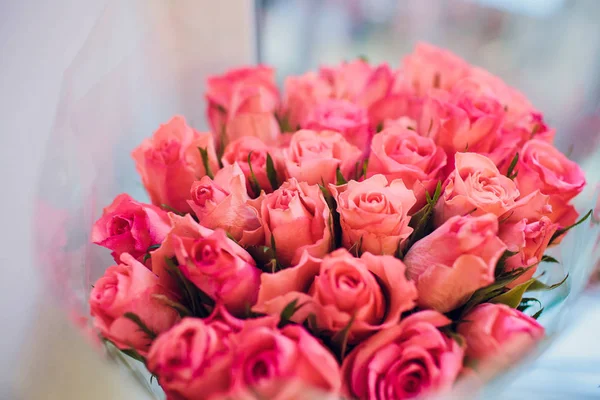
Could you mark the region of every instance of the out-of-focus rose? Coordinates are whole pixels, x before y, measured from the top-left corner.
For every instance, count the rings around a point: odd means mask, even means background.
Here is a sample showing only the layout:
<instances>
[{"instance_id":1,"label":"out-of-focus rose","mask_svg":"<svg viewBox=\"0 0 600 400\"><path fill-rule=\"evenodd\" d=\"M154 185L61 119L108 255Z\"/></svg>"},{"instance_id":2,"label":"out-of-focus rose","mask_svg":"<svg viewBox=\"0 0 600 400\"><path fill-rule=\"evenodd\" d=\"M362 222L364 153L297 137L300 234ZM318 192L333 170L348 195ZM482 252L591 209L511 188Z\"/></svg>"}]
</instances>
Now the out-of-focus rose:
<instances>
[{"instance_id":1,"label":"out-of-focus rose","mask_svg":"<svg viewBox=\"0 0 600 400\"><path fill-rule=\"evenodd\" d=\"M201 225L211 229L221 228L229 233L241 246L262 244L264 240L264 232L260 218L260 205L262 196L255 200L249 198L246 188L246 179L237 162L218 171L213 180L206 176L192 185L190 194L191 198L188 202L193 211L196 215Z\"/></svg>"},{"instance_id":2,"label":"out-of-focus rose","mask_svg":"<svg viewBox=\"0 0 600 400\"><path fill-rule=\"evenodd\" d=\"M166 260L175 257L184 276L200 289L215 300L223 302L229 311L235 314L242 314L248 306L252 306L256 301L260 279L260 271L256 266L254 261L246 251L226 236L225 232L220 229L214 231L198 224L189 214L182 218L171 213L172 223L172 228L160 248L152 253L152 267L155 272L168 287L176 287L168 272Z\"/></svg>"},{"instance_id":3,"label":"out-of-focus rose","mask_svg":"<svg viewBox=\"0 0 600 400\"><path fill-rule=\"evenodd\" d=\"M338 167L343 175L347 180L353 177L362 158L363 150L349 143L341 134L331 131L324 131L318 132L310 130L300 130L293 135L290 144L282 153L282 159L285 166L287 177L292 177L309 184L336 183L336 171Z\"/></svg>"},{"instance_id":4,"label":"out-of-focus rose","mask_svg":"<svg viewBox=\"0 0 600 400\"><path fill-rule=\"evenodd\" d=\"M329 130L341 133L347 141L360 149L364 149L368 151L373 131L369 128L369 121L366 109L359 106L346 100L329 100L316 106L308 117L303 127L317 131Z\"/></svg>"},{"instance_id":5,"label":"out-of-focus rose","mask_svg":"<svg viewBox=\"0 0 600 400\"><path fill-rule=\"evenodd\" d=\"M244 136L255 136L267 143L274 142L280 132L278 124L274 114L279 105L279 94L275 81L273 69L263 66L257 66L231 70L221 76L212 76L207 79L207 113L213 132L219 142L223 135L228 142Z\"/></svg>"},{"instance_id":6,"label":"out-of-focus rose","mask_svg":"<svg viewBox=\"0 0 600 400\"><path fill-rule=\"evenodd\" d=\"M149 247L161 243L170 229L170 222L166 212L155 206L137 202L127 194L123 193L117 196L109 206L104 208L102 217L97 220L92 229L91 238L92 242L111 250L115 261L119 261L121 254L128 253L139 260L144 257Z\"/></svg>"},{"instance_id":7,"label":"out-of-focus rose","mask_svg":"<svg viewBox=\"0 0 600 400\"><path fill-rule=\"evenodd\" d=\"M338 249L321 260L305 255L297 266L279 271L274 274L262 274L258 302L253 310L273 315L279 315L287 305L296 300L298 305L303 306L292 316L291 320L301 324L311 312L315 315L318 328L333 335L346 327L354 316L353 322L350 327L348 339L350 343L356 343L372 333L396 324L400 319L402 313L414 308L417 294L414 284L405 278L405 265L399 260L391 256L376 256L366 252L359 258L354 258L346 249Z\"/></svg>"},{"instance_id":8,"label":"out-of-focus rose","mask_svg":"<svg viewBox=\"0 0 600 400\"><path fill-rule=\"evenodd\" d=\"M344 361L342 367L343 390L346 395L352 398L369 399L405 399L420 398L428 394L441 393L451 389L462 368L464 350L453 340L446 336L438 329L451 323L449 319L437 312L429 310L412 314L397 325L381 331L363 342L352 351Z\"/></svg>"},{"instance_id":9,"label":"out-of-focus rose","mask_svg":"<svg viewBox=\"0 0 600 400\"><path fill-rule=\"evenodd\" d=\"M107 269L104 274L94 285L89 298L91 313L94 319L94 325L104 337L121 349L133 349L142 355L146 354L152 342L152 338L142 331L136 323L125 316L126 312L136 314L151 331L157 334L167 330L177 322L179 317L176 311L159 300L157 296L165 296L174 301L173 294L160 285L158 277L132 256L124 252L121 256L121 264L112 266Z\"/></svg>"},{"instance_id":10,"label":"out-of-focus rose","mask_svg":"<svg viewBox=\"0 0 600 400\"><path fill-rule=\"evenodd\" d=\"M169 399L189 400L198 398L209 399L220 399L231 387L231 371L233 354L220 332L207 321L196 318L183 318L180 323L161 335L154 342L147 357L147 364L148 370L157 376L161 386Z\"/></svg>"},{"instance_id":11,"label":"out-of-focus rose","mask_svg":"<svg viewBox=\"0 0 600 400\"><path fill-rule=\"evenodd\" d=\"M284 109L282 113L290 129L295 131L305 124L309 115L317 105L329 99L332 95L332 89L328 82L322 77L314 72L309 72L303 75L287 77L285 81L285 86L283 104Z\"/></svg>"},{"instance_id":12,"label":"out-of-focus rose","mask_svg":"<svg viewBox=\"0 0 600 400\"><path fill-rule=\"evenodd\" d=\"M332 242L329 209L321 191L317 185L310 185L305 182L299 182L294 178L290 178L277 190L266 196L261 207L261 213L265 235L265 242L268 246L274 241L278 261L286 267L297 263L304 251L315 257L322 257L329 252Z\"/></svg>"},{"instance_id":13,"label":"out-of-focus rose","mask_svg":"<svg viewBox=\"0 0 600 400\"><path fill-rule=\"evenodd\" d=\"M384 121L383 129L393 128L397 128L408 129L416 132L417 126L417 122L413 119L406 116L403 116L396 119L388 119Z\"/></svg>"},{"instance_id":14,"label":"out-of-focus rose","mask_svg":"<svg viewBox=\"0 0 600 400\"><path fill-rule=\"evenodd\" d=\"M192 183L206 174L199 148L206 150L208 155L208 165L214 173L219 168L212 135L208 132L200 133L187 125L184 118L180 116L175 116L166 124L161 125L151 138L145 139L140 146L133 151L132 155L136 163L136 168L153 203L158 206L164 204L182 212L190 212L187 201Z\"/></svg>"},{"instance_id":15,"label":"out-of-focus rose","mask_svg":"<svg viewBox=\"0 0 600 400\"><path fill-rule=\"evenodd\" d=\"M544 328L532 318L517 310L503 304L484 303L476 307L463 318L464 322L459 324L458 331L465 339L467 344L466 353L467 357L482 360L489 357L504 356L511 352L511 345L518 346L513 349L521 352L544 337Z\"/></svg>"},{"instance_id":16,"label":"out-of-focus rose","mask_svg":"<svg viewBox=\"0 0 600 400\"><path fill-rule=\"evenodd\" d=\"M453 216L429 235L418 241L411 247L404 259L408 272L408 276L416 282L419 295L418 304L422 307L435 309L441 312L448 312L465 303L474 291L493 282L496 264L506 249L506 245L498 237L498 220L493 214L487 214L478 217L470 216Z\"/></svg>"},{"instance_id":17,"label":"out-of-focus rose","mask_svg":"<svg viewBox=\"0 0 600 400\"><path fill-rule=\"evenodd\" d=\"M394 180L390 182L382 175L375 175L361 182L351 181L342 186L337 186L330 185L330 189L337 201L337 210L340 215L340 221L342 229L342 245L348 249L359 243L362 251L379 254L393 255L401 244L414 230L408 226L410 219L408 212L414 205L416 200L412 191L406 188L402 180Z\"/></svg>"},{"instance_id":18,"label":"out-of-focus rose","mask_svg":"<svg viewBox=\"0 0 600 400\"><path fill-rule=\"evenodd\" d=\"M412 189L417 199L415 209L425 204L425 192L433 193L436 184L442 177L441 173L446 163L446 155L443 149L436 146L432 139L421 136L414 131L400 126L385 129L373 138L367 171L367 178L377 174L382 174L390 181L400 178L408 188Z\"/></svg>"},{"instance_id":19,"label":"out-of-focus rose","mask_svg":"<svg viewBox=\"0 0 600 400\"><path fill-rule=\"evenodd\" d=\"M232 365L233 385L229 394L230 398L252 398L249 394L253 393L260 398L287 400L302 398L302 393L306 390L321 390L334 394L339 392L341 386L340 369L333 355L314 337L299 325L288 325L281 329L276 329L277 320L266 318L255 321L247 321L245 327L236 337L235 353Z\"/></svg>"},{"instance_id":20,"label":"out-of-focus rose","mask_svg":"<svg viewBox=\"0 0 600 400\"><path fill-rule=\"evenodd\" d=\"M501 174L492 161L488 158L482 155L474 153L456 153L454 171L450 174L445 183L445 188L442 195L435 208L435 225L438 226L451 217L469 214L477 216L489 213L500 216L512 209L521 195L514 181Z\"/></svg>"}]
</instances>

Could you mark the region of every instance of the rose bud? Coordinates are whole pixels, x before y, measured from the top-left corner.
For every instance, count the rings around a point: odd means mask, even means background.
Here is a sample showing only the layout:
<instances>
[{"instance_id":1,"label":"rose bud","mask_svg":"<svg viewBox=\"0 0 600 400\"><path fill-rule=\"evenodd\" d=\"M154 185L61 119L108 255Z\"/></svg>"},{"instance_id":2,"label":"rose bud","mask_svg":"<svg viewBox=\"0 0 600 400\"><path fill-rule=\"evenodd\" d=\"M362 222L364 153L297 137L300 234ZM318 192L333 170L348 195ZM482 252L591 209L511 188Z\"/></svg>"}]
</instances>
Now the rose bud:
<instances>
[{"instance_id":1,"label":"rose bud","mask_svg":"<svg viewBox=\"0 0 600 400\"><path fill-rule=\"evenodd\" d=\"M428 395L446 392L451 389L462 368L464 350L453 340L443 334L438 328L451 324L451 320L437 312L429 310L418 312L409 316L393 327L380 331L357 346L345 359L342 366L343 393L351 398L370 399L396 399L419 398Z\"/></svg>"},{"instance_id":2,"label":"rose bud","mask_svg":"<svg viewBox=\"0 0 600 400\"><path fill-rule=\"evenodd\" d=\"M493 283L496 264L506 249L506 245L498 237L498 220L493 214L487 214L479 217L467 216L456 216L451 218L431 233L415 243L407 253L403 260L407 267L409 278L415 281L419 295L418 305L424 308L432 308L445 313L463 305L476 290Z\"/></svg>"},{"instance_id":3,"label":"rose bud","mask_svg":"<svg viewBox=\"0 0 600 400\"><path fill-rule=\"evenodd\" d=\"M411 190L407 189L402 180L395 180L390 182L382 175L375 175L361 182L351 181L345 185L337 187L330 185L330 189L337 200L337 210L340 215L340 222L342 229L342 245L349 249L358 244L362 245L359 250L376 254L393 255L397 250L399 245L412 233L413 229L408 226L410 219L408 213L414 205L416 201L414 194Z\"/></svg>"},{"instance_id":4,"label":"rose bud","mask_svg":"<svg viewBox=\"0 0 600 400\"><path fill-rule=\"evenodd\" d=\"M306 124L306 120L314 108L319 104L330 98L332 94L332 89L326 80L314 72L309 72L303 75L287 77L285 81L285 91L283 101L283 115L286 120L290 130L295 131Z\"/></svg>"},{"instance_id":5,"label":"rose bud","mask_svg":"<svg viewBox=\"0 0 600 400\"><path fill-rule=\"evenodd\" d=\"M111 250L115 261L119 261L121 254L128 253L141 262L150 247L161 243L170 229L170 222L166 212L155 206L137 202L128 195L124 193L117 196L109 207L104 208L102 217L97 220L93 226L91 236L92 242Z\"/></svg>"},{"instance_id":6,"label":"rose bud","mask_svg":"<svg viewBox=\"0 0 600 400\"><path fill-rule=\"evenodd\" d=\"M109 267L104 274L95 284L90 294L89 302L95 328L99 330L103 337L109 340L120 349L133 349L143 356L147 353L153 338L141 330L137 323L125 316L126 313L134 313L149 330L156 334L166 331L178 321L179 316L175 310L156 297L163 296L174 300L173 294L159 284L158 277L132 256L124 252L121 256L121 264Z\"/></svg>"},{"instance_id":7,"label":"rose bud","mask_svg":"<svg viewBox=\"0 0 600 400\"><path fill-rule=\"evenodd\" d=\"M192 183L206 174L200 149L204 149L207 154L209 167L214 172L219 169L212 136L209 132L199 133L187 125L184 118L177 115L166 124L161 125L151 138L146 139L132 153L139 174L153 204L160 206L164 204L181 212L190 212L187 201Z\"/></svg>"}]
</instances>

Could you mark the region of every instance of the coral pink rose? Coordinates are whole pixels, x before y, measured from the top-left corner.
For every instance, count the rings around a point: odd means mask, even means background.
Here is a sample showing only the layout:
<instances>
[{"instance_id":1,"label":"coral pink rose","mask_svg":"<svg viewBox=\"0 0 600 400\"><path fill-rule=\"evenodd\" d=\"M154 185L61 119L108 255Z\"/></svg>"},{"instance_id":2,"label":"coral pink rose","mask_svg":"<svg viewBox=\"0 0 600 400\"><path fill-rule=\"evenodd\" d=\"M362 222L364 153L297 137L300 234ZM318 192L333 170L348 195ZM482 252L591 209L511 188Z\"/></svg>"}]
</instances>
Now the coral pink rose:
<instances>
[{"instance_id":1,"label":"coral pink rose","mask_svg":"<svg viewBox=\"0 0 600 400\"><path fill-rule=\"evenodd\" d=\"M267 143L276 140L280 130L274 114L278 107L279 101L279 94L275 82L273 69L263 66L256 66L231 70L221 76L212 76L207 79L207 113L214 134L220 139L224 132L226 141L231 141L243 136L255 136Z\"/></svg>"},{"instance_id":2,"label":"coral pink rose","mask_svg":"<svg viewBox=\"0 0 600 400\"><path fill-rule=\"evenodd\" d=\"M305 255L297 266L261 276L261 286L257 303L253 310L278 316L288 304L295 301L301 308L292 316L291 320L301 324L311 312L315 315L318 328L331 334L342 331L354 316L353 322L350 327L348 339L350 343L356 343L372 333L396 324L400 319L402 313L414 308L417 294L414 284L405 278L405 265L399 260L391 256L380 256L364 253L361 258L354 258L346 249L339 249L326 256L321 260Z\"/></svg>"},{"instance_id":3,"label":"coral pink rose","mask_svg":"<svg viewBox=\"0 0 600 400\"><path fill-rule=\"evenodd\" d=\"M283 102L283 115L291 131L295 131L305 124L308 117L314 108L319 104L329 99L332 95L332 88L326 80L314 72L309 72L303 75L287 77L285 81L285 88Z\"/></svg>"},{"instance_id":4,"label":"coral pink rose","mask_svg":"<svg viewBox=\"0 0 600 400\"><path fill-rule=\"evenodd\" d=\"M109 267L101 278L97 280L90 294L89 302L95 326L103 336L121 349L133 349L142 355L146 354L153 339L140 330L139 326L129 318L125 317L126 312L136 314L151 331L157 334L167 330L178 321L179 317L176 311L159 300L154 296L165 296L174 300L173 294L159 284L158 277L128 253L122 253L121 258L122 264Z\"/></svg>"},{"instance_id":5,"label":"coral pink rose","mask_svg":"<svg viewBox=\"0 0 600 400\"><path fill-rule=\"evenodd\" d=\"M425 204L425 191L432 194L438 181L443 178L442 174L443 168L446 164L446 155L443 149L436 146L432 139L421 136L414 131L403 127L398 126L385 129L373 138L367 171L367 178L377 174L382 174L390 181L400 178L408 188L412 189L417 199L415 208L419 208Z\"/></svg>"},{"instance_id":6,"label":"coral pink rose","mask_svg":"<svg viewBox=\"0 0 600 400\"><path fill-rule=\"evenodd\" d=\"M206 176L193 184L190 192L191 198L188 202L202 226L212 229L220 228L228 232L241 246L262 244L264 240L264 232L260 218L260 205L262 197L255 200L249 199L246 188L246 179L238 164L234 163L218 171L213 180Z\"/></svg>"},{"instance_id":7,"label":"coral pink rose","mask_svg":"<svg viewBox=\"0 0 600 400\"><path fill-rule=\"evenodd\" d=\"M236 341L235 353L232 366L233 388L229 394L230 398L264 398L280 400L289 400L303 398L301 393L314 389L335 394L339 392L341 386L340 369L333 355L314 337L299 325L288 325L281 329L276 329L277 320L266 318L259 320L248 320L243 330L235 337ZM255 395L250 397L251 392Z\"/></svg>"},{"instance_id":8,"label":"coral pink rose","mask_svg":"<svg viewBox=\"0 0 600 400\"><path fill-rule=\"evenodd\" d=\"M141 176L144 185L153 203L159 206L164 204L182 212L190 212L187 201L191 184L206 174L199 148L206 149L208 156L208 164L213 172L219 169L212 136L210 133L199 133L187 125L183 117L176 116L166 124L161 125L152 138L146 139L132 153L137 169Z\"/></svg>"},{"instance_id":9,"label":"coral pink rose","mask_svg":"<svg viewBox=\"0 0 600 400\"><path fill-rule=\"evenodd\" d=\"M458 343L443 334L438 328L451 324L451 320L434 311L421 311L407 317L397 325L381 331L363 342L352 351L344 361L342 367L343 391L350 398L391 400L396 399L421 398L426 395L445 392L451 389L463 366L463 350Z\"/></svg>"},{"instance_id":10,"label":"coral pink rose","mask_svg":"<svg viewBox=\"0 0 600 400\"><path fill-rule=\"evenodd\" d=\"M468 358L481 359L500 355L504 356L511 350L510 345L518 345L519 353L526 349L522 346L529 347L544 337L544 328L534 319L517 310L503 304L495 304L485 303L477 306L463 318L465 322L459 324L458 331L466 340L467 345L466 354Z\"/></svg>"},{"instance_id":11,"label":"coral pink rose","mask_svg":"<svg viewBox=\"0 0 600 400\"><path fill-rule=\"evenodd\" d=\"M161 386L169 399L220 399L231 387L231 371L233 354L221 332L207 321L196 318L183 318L180 323L158 337L154 342L148 355L147 364L148 370L157 376Z\"/></svg>"},{"instance_id":12,"label":"coral pink rose","mask_svg":"<svg viewBox=\"0 0 600 400\"><path fill-rule=\"evenodd\" d=\"M287 176L295 178L299 181L304 181L309 184L336 183L336 170L339 168L343 176L347 179L353 178L362 159L363 150L347 142L341 134L331 131L324 131L318 132L310 130L300 130L293 135L288 148L283 150L282 157Z\"/></svg>"},{"instance_id":13,"label":"coral pink rose","mask_svg":"<svg viewBox=\"0 0 600 400\"><path fill-rule=\"evenodd\" d=\"M149 247L161 243L170 229L170 222L166 212L155 206L137 202L128 195L124 193L117 196L109 206L104 208L102 217L97 220L92 229L91 238L92 242L112 250L112 254L117 263L122 253L128 253L140 261L148 251Z\"/></svg>"},{"instance_id":14,"label":"coral pink rose","mask_svg":"<svg viewBox=\"0 0 600 400\"><path fill-rule=\"evenodd\" d=\"M261 189L268 193L273 192L267 173L267 155L270 154L273 160L275 169L278 176L283 176L282 168L279 167L279 156L278 149L268 147L260 139L250 136L245 136L231 142L226 147L222 159L224 166L231 165L237 162L246 177L247 187L250 195L256 196L260 193L253 193L249 181L251 175L250 166L248 162L249 157L255 178Z\"/></svg>"},{"instance_id":15,"label":"coral pink rose","mask_svg":"<svg viewBox=\"0 0 600 400\"><path fill-rule=\"evenodd\" d=\"M274 241L277 259L282 265L287 266L296 264L304 251L315 257L322 257L329 252L332 242L329 209L321 191L317 185L310 185L305 182L299 182L292 177L278 189L267 196L262 203L261 213L265 235L265 242L268 246Z\"/></svg>"},{"instance_id":16,"label":"coral pink rose","mask_svg":"<svg viewBox=\"0 0 600 400\"><path fill-rule=\"evenodd\" d=\"M498 220L493 214L487 214L479 217L467 216L456 216L449 219L429 235L418 241L410 248L404 259L408 272L408 276L416 282L419 295L418 304L422 307L435 309L441 312L448 312L464 304L474 291L493 282L496 264L506 249L506 245L498 237Z\"/></svg>"},{"instance_id":17,"label":"coral pink rose","mask_svg":"<svg viewBox=\"0 0 600 400\"><path fill-rule=\"evenodd\" d=\"M382 175L375 175L361 182L351 181L347 184L337 187L330 184L330 189L337 201L337 210L340 215L340 221L342 229L342 243L344 247L351 248L357 243L361 243L361 251L382 255L380 254L393 255L397 250L399 245L412 233L413 229L409 226L410 218L407 214L417 201L412 191L406 188L402 180L394 180L390 182Z\"/></svg>"},{"instance_id":18,"label":"coral pink rose","mask_svg":"<svg viewBox=\"0 0 600 400\"><path fill-rule=\"evenodd\" d=\"M445 183L445 188L442 195L435 208L435 225L438 226L451 217L469 214L477 216L489 213L500 216L514 208L517 204L520 194L514 181L501 174L492 161L488 158L482 155L474 153L456 153L454 171L450 174Z\"/></svg>"},{"instance_id":19,"label":"coral pink rose","mask_svg":"<svg viewBox=\"0 0 600 400\"><path fill-rule=\"evenodd\" d=\"M372 136L372 132L369 126L369 121L366 109L359 106L346 100L329 100L316 106L309 116L303 128L310 129L317 131L330 130L338 132L342 134L348 142L359 148L368 150Z\"/></svg>"}]
</instances>

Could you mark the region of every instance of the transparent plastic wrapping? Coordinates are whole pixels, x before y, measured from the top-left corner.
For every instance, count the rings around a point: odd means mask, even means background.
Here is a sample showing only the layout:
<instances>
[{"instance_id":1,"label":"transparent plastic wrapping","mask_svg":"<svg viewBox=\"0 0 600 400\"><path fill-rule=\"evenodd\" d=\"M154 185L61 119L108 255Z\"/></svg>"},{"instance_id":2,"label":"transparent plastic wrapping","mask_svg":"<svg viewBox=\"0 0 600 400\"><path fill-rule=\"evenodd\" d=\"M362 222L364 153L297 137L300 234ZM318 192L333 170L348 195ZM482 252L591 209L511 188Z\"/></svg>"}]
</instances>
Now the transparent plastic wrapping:
<instances>
[{"instance_id":1,"label":"transparent plastic wrapping","mask_svg":"<svg viewBox=\"0 0 600 400\"><path fill-rule=\"evenodd\" d=\"M216 2L146 0L110 2L81 51L65 74L55 126L48 144L37 197L37 256L49 287L78 326L89 330L87 299L92 284L112 262L109 252L90 243L90 229L104 207L119 193L128 192L136 199L148 200L130 157L131 150L174 114L183 114L194 128L205 129L204 81L206 76L234 66L253 62L255 51L253 2L249 0L220 0ZM571 317L572 303L585 286L592 268L597 264L600 254L598 243L600 227L587 221L572 231L552 253L561 264L542 264L543 282L551 283L559 281L569 272L568 281L558 290L542 293L539 298L546 307L541 320L547 329L548 337L537 349L522 354L532 356L543 350L566 325ZM583 213L596 205L600 151L596 140L591 140L585 159L579 159L588 175L588 187L576 200L577 209ZM485 368L486 393L491 397L511 376L505 365L492 363ZM481 388L481 380L466 380L455 389L463 395ZM148 385L147 377L136 372L141 384ZM589 133L593 139L598 137L597 130Z\"/></svg>"}]
</instances>

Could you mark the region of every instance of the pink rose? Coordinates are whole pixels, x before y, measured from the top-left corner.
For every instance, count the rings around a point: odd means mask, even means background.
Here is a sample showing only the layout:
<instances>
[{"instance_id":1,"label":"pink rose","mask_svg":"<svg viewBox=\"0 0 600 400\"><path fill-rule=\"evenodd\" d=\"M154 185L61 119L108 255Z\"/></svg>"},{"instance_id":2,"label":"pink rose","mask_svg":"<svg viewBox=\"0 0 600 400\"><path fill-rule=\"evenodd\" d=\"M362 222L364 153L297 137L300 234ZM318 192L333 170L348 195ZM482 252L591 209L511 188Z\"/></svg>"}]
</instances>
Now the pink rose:
<instances>
[{"instance_id":1,"label":"pink rose","mask_svg":"<svg viewBox=\"0 0 600 400\"><path fill-rule=\"evenodd\" d=\"M362 245L360 250L377 254L393 255L397 250L399 245L412 233L413 229L408 226L410 219L408 213L416 201L415 197L412 191L406 188L402 180L395 180L390 182L382 175L375 175L361 182L351 181L345 185L337 187L330 185L330 189L337 200L337 210L340 215L340 221L342 229L342 243L345 248L352 248L357 242Z\"/></svg>"},{"instance_id":2,"label":"pink rose","mask_svg":"<svg viewBox=\"0 0 600 400\"><path fill-rule=\"evenodd\" d=\"M90 294L89 302L94 325L104 337L121 349L133 349L142 355L146 354L153 339L142 331L137 324L125 316L126 313L135 313L151 331L157 334L167 330L176 323L179 317L175 310L166 305L155 297L159 295L166 296L173 300L173 294L159 284L158 277L128 253L122 253L121 258L122 264L112 266L107 269L102 277L97 280Z\"/></svg>"},{"instance_id":3,"label":"pink rose","mask_svg":"<svg viewBox=\"0 0 600 400\"><path fill-rule=\"evenodd\" d=\"M402 313L414 308L417 294L414 284L405 278L405 265L399 260L391 256L380 256L364 253L361 258L354 258L346 249L339 249L325 256L322 262L305 254L297 266L261 276L261 286L257 303L253 310L278 316L288 304L295 300L302 306L292 317L293 322L302 323L311 312L315 315L318 328L333 334L340 331L346 327L353 316L355 317L349 331L349 343L356 343L372 333L396 324L400 319Z\"/></svg>"},{"instance_id":4,"label":"pink rose","mask_svg":"<svg viewBox=\"0 0 600 400\"><path fill-rule=\"evenodd\" d=\"M501 174L492 161L488 158L482 155L474 153L456 153L454 171L450 174L445 183L445 188L442 195L435 208L435 223L437 227L451 217L469 214L477 216L489 213L500 216L514 208L517 204L520 194L514 181Z\"/></svg>"},{"instance_id":5,"label":"pink rose","mask_svg":"<svg viewBox=\"0 0 600 400\"><path fill-rule=\"evenodd\" d=\"M464 304L474 291L493 282L496 264L506 249L506 245L498 237L498 220L493 214L487 214L479 217L467 216L454 216L428 235L414 244L403 259L408 271L408 276L416 282L419 295L418 303L420 307L436 309L441 312L448 312Z\"/></svg>"},{"instance_id":6,"label":"pink rose","mask_svg":"<svg viewBox=\"0 0 600 400\"><path fill-rule=\"evenodd\" d=\"M464 350L453 340L443 334L438 328L451 324L451 320L434 311L420 311L402 320L399 324L379 332L356 347L343 362L342 369L343 389L346 395L352 398L369 399L396 399L419 398L428 394L445 392L451 389L462 368Z\"/></svg>"},{"instance_id":7,"label":"pink rose","mask_svg":"<svg viewBox=\"0 0 600 400\"><path fill-rule=\"evenodd\" d=\"M425 191L432 194L438 181L443 178L442 174L443 168L446 164L446 155L443 149L436 146L432 139L421 136L414 131L398 126L385 129L373 138L367 172L367 178L377 174L382 174L390 181L397 179L401 179L405 185L414 191L417 202L414 208L419 208L425 204Z\"/></svg>"},{"instance_id":8,"label":"pink rose","mask_svg":"<svg viewBox=\"0 0 600 400\"><path fill-rule=\"evenodd\" d=\"M235 353L232 366L233 387L229 394L230 398L264 398L279 400L289 400L303 398L301 393L315 389L335 394L339 392L341 384L340 369L333 355L314 337L299 325L289 325L277 330L277 320L267 318L255 321L246 321L246 327L236 337ZM248 395L254 392L254 397Z\"/></svg>"},{"instance_id":9,"label":"pink rose","mask_svg":"<svg viewBox=\"0 0 600 400\"><path fill-rule=\"evenodd\" d=\"M92 229L91 238L92 242L112 250L112 254L117 263L122 253L128 253L140 261L144 257L150 246L161 244L170 229L170 222L166 212L155 206L137 202L128 195L124 193L117 196L109 207L104 208L102 217L96 221Z\"/></svg>"},{"instance_id":10,"label":"pink rose","mask_svg":"<svg viewBox=\"0 0 600 400\"><path fill-rule=\"evenodd\" d=\"M330 222L330 211L318 185L310 185L305 182L299 182L292 177L273 193L267 195L262 203L261 212L265 234L265 242L268 246L274 240L278 261L285 266L296 265L304 251L315 257L321 257L329 252L332 242Z\"/></svg>"},{"instance_id":11,"label":"pink rose","mask_svg":"<svg viewBox=\"0 0 600 400\"><path fill-rule=\"evenodd\" d=\"M283 114L291 130L295 131L305 124L309 115L316 106L330 98L332 94L332 89L327 81L314 72L309 72L303 75L287 77L285 81L285 93L283 101Z\"/></svg>"},{"instance_id":12,"label":"pink rose","mask_svg":"<svg viewBox=\"0 0 600 400\"><path fill-rule=\"evenodd\" d=\"M286 170L287 176L295 178L299 181L304 181L309 184L336 183L336 170L339 168L343 176L348 179L354 176L362 158L363 150L347 142L341 134L331 131L316 132L311 130L300 130L293 135L288 148L283 150L282 157Z\"/></svg>"},{"instance_id":13,"label":"pink rose","mask_svg":"<svg viewBox=\"0 0 600 400\"><path fill-rule=\"evenodd\" d=\"M369 121L366 109L348 101L344 100L329 100L316 106L309 116L303 128L310 129L317 131L328 130L335 131L341 133L347 141L360 149L364 149L368 150L373 131L369 127Z\"/></svg>"},{"instance_id":14,"label":"pink rose","mask_svg":"<svg viewBox=\"0 0 600 400\"><path fill-rule=\"evenodd\" d=\"M207 113L214 134L219 138L224 132L228 142L243 136L255 136L268 143L275 139L279 133L279 127L274 115L279 103L279 94L275 82L273 69L263 66L233 69L220 76L208 77L206 98L208 103Z\"/></svg>"},{"instance_id":15,"label":"pink rose","mask_svg":"<svg viewBox=\"0 0 600 400\"><path fill-rule=\"evenodd\" d=\"M176 116L166 124L161 125L152 138L146 139L132 153L137 169L141 176L144 185L154 205L160 205L165 204L181 212L189 212L190 209L186 201L192 183L206 174L199 148L206 149L210 168L214 172L219 169L212 136L210 133L199 133L187 125L183 117Z\"/></svg>"},{"instance_id":16,"label":"pink rose","mask_svg":"<svg viewBox=\"0 0 600 400\"><path fill-rule=\"evenodd\" d=\"M501 355L505 357L511 349L510 345L519 345L517 350L521 352L526 349L522 346L529 347L544 337L544 328L534 319L517 310L503 304L495 304L485 303L477 306L463 318L465 322L459 324L458 331L466 340L467 345L466 356L475 359L482 359Z\"/></svg>"},{"instance_id":17,"label":"pink rose","mask_svg":"<svg viewBox=\"0 0 600 400\"><path fill-rule=\"evenodd\" d=\"M262 244L264 240L264 232L260 218L260 205L262 197L255 200L249 199L246 188L246 179L238 164L234 163L218 171L213 180L206 176L192 185L190 194L191 198L188 202L191 208L197 217L201 225L211 229L221 228L226 231L239 243L244 246Z\"/></svg>"},{"instance_id":18,"label":"pink rose","mask_svg":"<svg viewBox=\"0 0 600 400\"><path fill-rule=\"evenodd\" d=\"M208 321L196 318L183 318L180 323L158 337L154 342L148 355L147 364L148 370L157 376L161 386L169 399L219 399L228 391L231 386L232 351L220 331L213 326Z\"/></svg>"}]
</instances>

